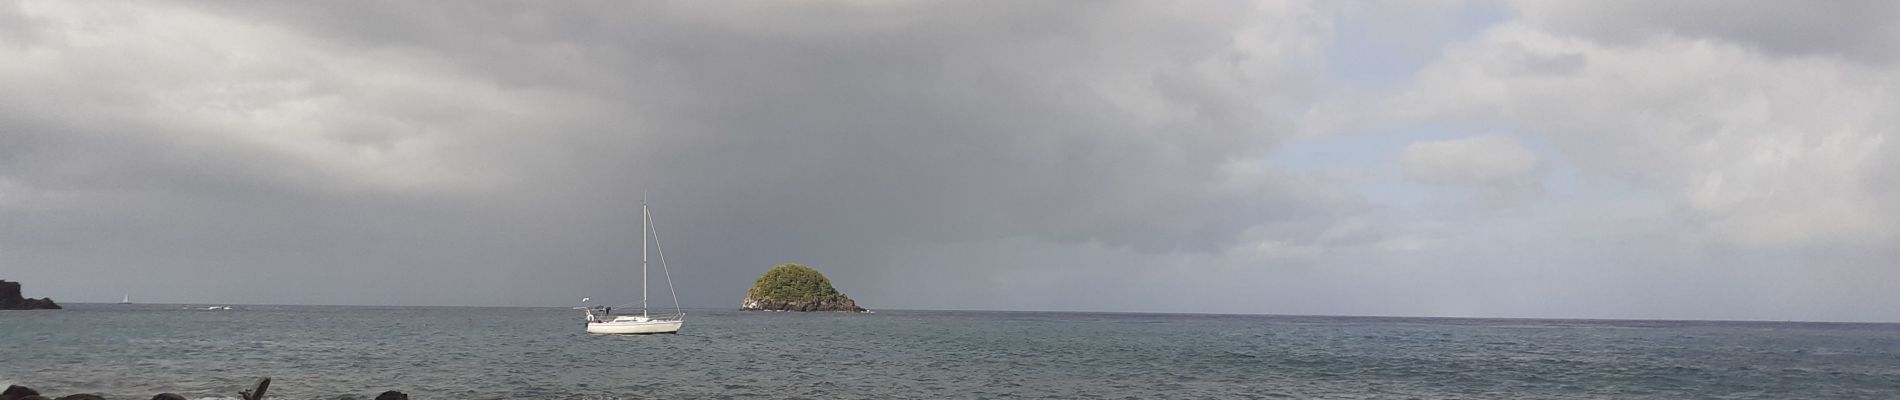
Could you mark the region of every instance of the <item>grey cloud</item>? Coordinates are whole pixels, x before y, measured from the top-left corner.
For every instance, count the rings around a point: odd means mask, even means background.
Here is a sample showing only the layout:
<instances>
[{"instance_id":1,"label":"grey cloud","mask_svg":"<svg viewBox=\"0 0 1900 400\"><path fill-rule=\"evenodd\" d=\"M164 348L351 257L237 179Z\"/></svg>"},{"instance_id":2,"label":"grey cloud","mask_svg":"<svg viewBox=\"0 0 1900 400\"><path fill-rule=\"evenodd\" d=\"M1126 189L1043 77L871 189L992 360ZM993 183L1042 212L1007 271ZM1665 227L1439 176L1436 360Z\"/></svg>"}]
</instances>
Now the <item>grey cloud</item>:
<instances>
[{"instance_id":1,"label":"grey cloud","mask_svg":"<svg viewBox=\"0 0 1900 400\"><path fill-rule=\"evenodd\" d=\"M140 268L149 279L250 301L383 302L453 304L548 303L610 290L628 265L642 190L654 200L671 257L696 268L679 271L688 305L724 305L760 270L778 262L807 261L850 281L903 282L923 263L896 252L908 243L978 241L1014 236L1051 244L1102 245L1145 253L1216 252L1250 231L1337 207L1300 192L1327 190L1264 170L1235 176L1228 165L1263 154L1291 130L1287 116L1316 91L1312 56L1324 27L1291 11L1209 3L1157 10L1139 2L1001 7L977 3L779 4L751 8L712 3L368 4L287 2L60 5L23 18L43 22L37 32L8 40L51 51L48 59L14 59L5 112L5 179L32 204L0 208L10 263L41 278ZM75 25L131 16L95 48L74 45ZM973 276L1001 273L1008 266L971 266ZM233 282L301 282L295 286L237 285ZM76 293L88 283L49 284Z\"/></svg>"},{"instance_id":2,"label":"grey cloud","mask_svg":"<svg viewBox=\"0 0 1900 400\"><path fill-rule=\"evenodd\" d=\"M1900 5L1890 1L1864 0L1814 2L1794 2L1769 0L1648 2L1615 0L1579 2L1524 1L1516 4L1526 19L1559 33L1579 34L1616 43L1635 43L1660 34L1717 39L1746 44L1772 54L1791 56L1835 56L1885 64L1900 60L1891 49L1900 48L1900 28L1891 22L1900 17Z\"/></svg>"}]
</instances>

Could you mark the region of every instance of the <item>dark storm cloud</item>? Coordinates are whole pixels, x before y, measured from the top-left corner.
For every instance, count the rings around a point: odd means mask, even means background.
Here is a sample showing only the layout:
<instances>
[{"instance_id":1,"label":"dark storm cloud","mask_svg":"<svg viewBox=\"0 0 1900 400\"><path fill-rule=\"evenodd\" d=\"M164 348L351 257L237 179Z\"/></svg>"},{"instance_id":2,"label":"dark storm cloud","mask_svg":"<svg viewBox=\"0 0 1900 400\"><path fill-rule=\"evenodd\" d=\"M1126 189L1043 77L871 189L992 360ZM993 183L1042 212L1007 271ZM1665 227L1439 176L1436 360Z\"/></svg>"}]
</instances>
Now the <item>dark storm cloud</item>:
<instances>
[{"instance_id":1,"label":"dark storm cloud","mask_svg":"<svg viewBox=\"0 0 1900 400\"><path fill-rule=\"evenodd\" d=\"M455 68L510 89L549 90L577 96L591 108L582 118L533 140L590 141L577 170L550 171L574 179L595 180L642 174L641 178L701 183L723 191L706 197L740 199L747 193L790 194L738 208L755 209L788 203L851 209L849 221L868 217L907 233L917 226L943 235L1022 229L1058 238L1152 249L1210 249L1287 202L1257 193L1211 194L1204 189L1234 159L1256 156L1287 129L1281 116L1299 109L1273 107L1274 100L1296 100L1316 89L1298 78L1316 72L1294 60L1275 60L1239 42L1233 31L1245 16L1204 19L1245 9L1215 4L1158 16L1131 5L998 7L974 4L810 5L737 8L723 5L642 3L628 7L528 9L501 8L484 12L405 5L381 12L276 9L255 11L356 46L412 51L447 59ZM1172 224L1128 216L1137 212L1184 221Z\"/></svg>"},{"instance_id":2,"label":"dark storm cloud","mask_svg":"<svg viewBox=\"0 0 1900 400\"><path fill-rule=\"evenodd\" d=\"M1317 24L1290 17L1302 10L1258 10L1240 4L1044 3L765 4L745 7L718 3L286 3L21 5L8 14L7 45L50 57L16 59L2 104L0 204L9 263L38 279L133 272L95 280L108 294L166 286L239 301L468 304L549 304L622 285L638 239L637 206L644 190L653 198L670 254L692 268L678 271L688 305L724 305L770 264L802 260L863 286L912 279L902 245L1025 237L1033 242L1101 245L1152 253L1217 251L1249 231L1311 237L1314 215L1330 215L1304 182L1264 168L1239 168L1285 137L1289 119L1316 90ZM1005 267L968 266L972 286ZM95 282L47 285L74 294Z\"/></svg>"}]
</instances>

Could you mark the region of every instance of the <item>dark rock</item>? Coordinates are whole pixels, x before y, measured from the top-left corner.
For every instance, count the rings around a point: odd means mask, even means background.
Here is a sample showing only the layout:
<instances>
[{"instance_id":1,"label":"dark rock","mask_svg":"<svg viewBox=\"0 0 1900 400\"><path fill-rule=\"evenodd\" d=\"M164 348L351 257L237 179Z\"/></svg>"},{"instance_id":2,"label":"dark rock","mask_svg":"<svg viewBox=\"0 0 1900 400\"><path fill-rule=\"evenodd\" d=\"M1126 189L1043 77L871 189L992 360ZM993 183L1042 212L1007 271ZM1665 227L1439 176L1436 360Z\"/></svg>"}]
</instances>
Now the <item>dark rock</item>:
<instances>
[{"instance_id":1,"label":"dark rock","mask_svg":"<svg viewBox=\"0 0 1900 400\"><path fill-rule=\"evenodd\" d=\"M163 393L155 396L150 400L189 400L181 395L171 393Z\"/></svg>"},{"instance_id":2,"label":"dark rock","mask_svg":"<svg viewBox=\"0 0 1900 400\"><path fill-rule=\"evenodd\" d=\"M374 400L408 400L408 396L404 393L399 391L385 391L374 398Z\"/></svg>"},{"instance_id":3,"label":"dark rock","mask_svg":"<svg viewBox=\"0 0 1900 400\"><path fill-rule=\"evenodd\" d=\"M56 400L104 400L104 398L98 395L92 394L76 394L57 398Z\"/></svg>"},{"instance_id":4,"label":"dark rock","mask_svg":"<svg viewBox=\"0 0 1900 400\"><path fill-rule=\"evenodd\" d=\"M24 298L22 294L21 283L15 282L0 280L0 310L26 310L49 309L62 309L50 297L37 299Z\"/></svg>"},{"instance_id":5,"label":"dark rock","mask_svg":"<svg viewBox=\"0 0 1900 400\"><path fill-rule=\"evenodd\" d=\"M28 395L30 396L21 397L16 400L51 400L39 395Z\"/></svg>"},{"instance_id":6,"label":"dark rock","mask_svg":"<svg viewBox=\"0 0 1900 400\"><path fill-rule=\"evenodd\" d=\"M0 400L15 400L24 398L30 396L38 396L40 393L27 387L15 385L9 385L4 391L0 391Z\"/></svg>"},{"instance_id":7,"label":"dark rock","mask_svg":"<svg viewBox=\"0 0 1900 400\"><path fill-rule=\"evenodd\" d=\"M271 378L267 377L263 377L254 385L253 389L244 390L239 393L242 400L260 400L264 399L268 388L271 382Z\"/></svg>"}]
</instances>

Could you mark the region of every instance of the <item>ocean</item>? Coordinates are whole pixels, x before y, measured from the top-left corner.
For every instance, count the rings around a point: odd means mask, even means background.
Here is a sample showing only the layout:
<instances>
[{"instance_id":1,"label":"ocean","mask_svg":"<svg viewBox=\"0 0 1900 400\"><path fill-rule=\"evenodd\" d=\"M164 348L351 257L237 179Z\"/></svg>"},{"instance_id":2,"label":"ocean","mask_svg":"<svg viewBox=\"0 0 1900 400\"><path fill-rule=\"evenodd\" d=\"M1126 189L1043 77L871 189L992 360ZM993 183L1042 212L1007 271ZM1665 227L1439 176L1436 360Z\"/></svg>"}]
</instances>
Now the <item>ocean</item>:
<instances>
[{"instance_id":1,"label":"ocean","mask_svg":"<svg viewBox=\"0 0 1900 400\"><path fill-rule=\"evenodd\" d=\"M119 399L145 399L164 391L196 398L229 398L261 376L272 376L271 399L367 399L384 390L400 390L418 399L882 399L886 398L1229 399L1887 399L1900 398L1900 324L1475 319L880 310L872 315L692 310L680 335L598 336L584 334L578 311L556 308L239 306L227 311L202 310L203 306L76 304L63 311L0 312L0 386L19 383L49 394L97 393Z\"/></svg>"}]
</instances>

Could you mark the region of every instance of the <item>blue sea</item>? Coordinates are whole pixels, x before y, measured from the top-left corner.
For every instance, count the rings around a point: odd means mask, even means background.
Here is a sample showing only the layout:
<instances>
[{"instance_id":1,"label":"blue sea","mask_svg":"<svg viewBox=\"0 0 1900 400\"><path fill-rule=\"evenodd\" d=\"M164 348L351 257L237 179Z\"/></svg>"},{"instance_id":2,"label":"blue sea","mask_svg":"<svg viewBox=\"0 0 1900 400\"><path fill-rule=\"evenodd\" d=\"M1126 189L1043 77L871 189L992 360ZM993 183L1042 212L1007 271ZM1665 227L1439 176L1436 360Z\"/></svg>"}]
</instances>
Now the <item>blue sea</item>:
<instances>
[{"instance_id":1,"label":"blue sea","mask_svg":"<svg viewBox=\"0 0 1900 400\"><path fill-rule=\"evenodd\" d=\"M49 394L99 393L111 398L144 399L165 391L197 398L229 398L261 376L272 376L271 399L367 399L384 390L399 390L419 399L779 399L985 398L1134 399L1746 399L1900 399L1900 324L1540 320L1009 312L884 311L871 315L690 310L686 328L678 335L602 336L584 334L577 311L555 308L239 306L227 311L202 310L203 306L77 304L64 311L0 311L0 386L19 383Z\"/></svg>"}]
</instances>

